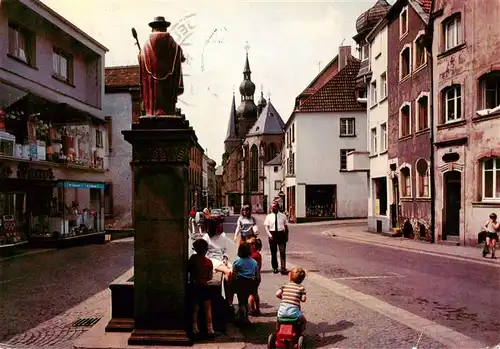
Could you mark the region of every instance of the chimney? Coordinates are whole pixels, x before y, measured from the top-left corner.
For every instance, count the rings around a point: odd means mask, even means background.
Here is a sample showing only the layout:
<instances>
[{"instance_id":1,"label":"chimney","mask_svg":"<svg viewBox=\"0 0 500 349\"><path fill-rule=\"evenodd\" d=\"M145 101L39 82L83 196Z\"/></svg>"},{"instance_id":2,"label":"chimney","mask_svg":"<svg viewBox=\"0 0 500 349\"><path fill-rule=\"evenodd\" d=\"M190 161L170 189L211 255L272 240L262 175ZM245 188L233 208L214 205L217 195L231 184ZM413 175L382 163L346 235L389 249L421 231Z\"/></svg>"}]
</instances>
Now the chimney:
<instances>
[{"instance_id":1,"label":"chimney","mask_svg":"<svg viewBox=\"0 0 500 349\"><path fill-rule=\"evenodd\" d=\"M351 56L351 46L341 46L339 47L338 62L338 69L340 70L344 68L347 64L348 60Z\"/></svg>"}]
</instances>

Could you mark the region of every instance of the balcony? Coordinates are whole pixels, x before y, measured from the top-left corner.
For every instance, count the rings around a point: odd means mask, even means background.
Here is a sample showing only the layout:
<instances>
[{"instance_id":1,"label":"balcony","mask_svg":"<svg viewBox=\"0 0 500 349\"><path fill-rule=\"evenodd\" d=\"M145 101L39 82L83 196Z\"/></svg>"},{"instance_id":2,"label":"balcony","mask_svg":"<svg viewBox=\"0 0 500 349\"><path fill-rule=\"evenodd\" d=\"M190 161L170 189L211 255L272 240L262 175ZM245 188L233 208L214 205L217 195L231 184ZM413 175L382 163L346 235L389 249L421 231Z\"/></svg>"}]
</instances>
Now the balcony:
<instances>
[{"instance_id":1,"label":"balcony","mask_svg":"<svg viewBox=\"0 0 500 349\"><path fill-rule=\"evenodd\" d=\"M365 171L368 172L370 168L369 156L369 152L355 151L354 151L347 154L347 171L354 172L361 172Z\"/></svg>"}]
</instances>

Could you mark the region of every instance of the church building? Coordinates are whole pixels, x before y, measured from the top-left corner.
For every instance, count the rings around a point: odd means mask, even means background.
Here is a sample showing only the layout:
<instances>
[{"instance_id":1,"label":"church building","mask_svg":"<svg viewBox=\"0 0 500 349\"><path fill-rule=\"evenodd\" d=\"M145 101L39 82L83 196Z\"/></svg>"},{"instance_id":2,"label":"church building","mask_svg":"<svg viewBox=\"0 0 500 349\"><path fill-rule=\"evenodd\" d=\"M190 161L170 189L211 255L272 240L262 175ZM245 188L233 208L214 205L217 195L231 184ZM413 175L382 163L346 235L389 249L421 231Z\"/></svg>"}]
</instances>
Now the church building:
<instances>
[{"instance_id":1,"label":"church building","mask_svg":"<svg viewBox=\"0 0 500 349\"><path fill-rule=\"evenodd\" d=\"M284 123L281 117L269 99L265 99L262 92L256 105L254 101L255 85L251 79L251 72L247 51L243 75L243 80L239 87L241 98L240 104L237 108L234 93L231 108L226 137L224 143L222 189L223 202L228 206L234 208L235 213L239 212L242 204L251 204L253 213L262 213L267 212L270 199L264 193L264 187L266 183L264 169L265 164L272 160L280 153L283 137Z\"/></svg>"}]
</instances>

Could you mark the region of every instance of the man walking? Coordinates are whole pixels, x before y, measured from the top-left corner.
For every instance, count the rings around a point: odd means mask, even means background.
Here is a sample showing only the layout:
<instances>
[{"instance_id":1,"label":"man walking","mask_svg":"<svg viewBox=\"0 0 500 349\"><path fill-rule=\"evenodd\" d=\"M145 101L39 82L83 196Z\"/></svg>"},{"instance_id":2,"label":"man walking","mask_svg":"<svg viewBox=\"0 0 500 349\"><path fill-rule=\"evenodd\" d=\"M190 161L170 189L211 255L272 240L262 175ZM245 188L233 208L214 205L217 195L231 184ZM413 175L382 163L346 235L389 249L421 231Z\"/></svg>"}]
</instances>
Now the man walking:
<instances>
[{"instance_id":1,"label":"man walking","mask_svg":"<svg viewBox=\"0 0 500 349\"><path fill-rule=\"evenodd\" d=\"M284 275L288 274L286 267L286 244L288 241L288 230L287 219L285 215L279 211L278 203L273 201L272 208L272 212L266 216L264 223L265 230L269 238L269 244L271 252L271 263L273 271L276 275L279 272ZM277 251L279 247L280 255L280 263L281 269L278 271Z\"/></svg>"}]
</instances>

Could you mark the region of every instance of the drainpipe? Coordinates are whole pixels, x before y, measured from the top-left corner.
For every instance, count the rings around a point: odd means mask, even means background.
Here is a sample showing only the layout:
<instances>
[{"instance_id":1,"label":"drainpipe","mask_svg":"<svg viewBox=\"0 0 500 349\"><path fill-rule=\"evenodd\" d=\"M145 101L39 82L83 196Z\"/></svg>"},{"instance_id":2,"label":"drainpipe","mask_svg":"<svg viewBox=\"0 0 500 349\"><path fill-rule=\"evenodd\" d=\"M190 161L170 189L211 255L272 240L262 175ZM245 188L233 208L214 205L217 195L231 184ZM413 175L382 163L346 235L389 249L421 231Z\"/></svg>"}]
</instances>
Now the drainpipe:
<instances>
[{"instance_id":1,"label":"drainpipe","mask_svg":"<svg viewBox=\"0 0 500 349\"><path fill-rule=\"evenodd\" d=\"M435 229L436 223L436 206L435 165L434 138L435 130L434 123L435 125L434 108L434 87L433 83L434 79L433 72L433 55L432 51L434 18L431 11L429 18L427 37L427 42L428 62L430 66L430 72L429 72L431 84L430 85L430 116L431 114L430 123L430 176L431 198L431 220L430 224L431 234L431 243L436 243Z\"/></svg>"}]
</instances>

